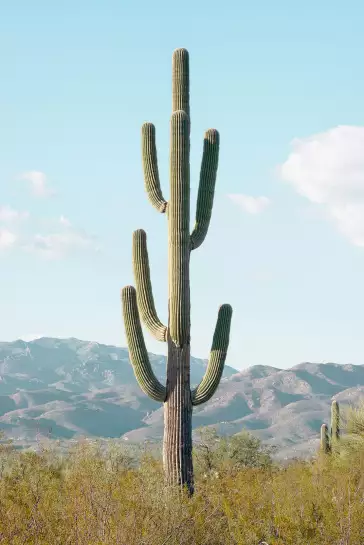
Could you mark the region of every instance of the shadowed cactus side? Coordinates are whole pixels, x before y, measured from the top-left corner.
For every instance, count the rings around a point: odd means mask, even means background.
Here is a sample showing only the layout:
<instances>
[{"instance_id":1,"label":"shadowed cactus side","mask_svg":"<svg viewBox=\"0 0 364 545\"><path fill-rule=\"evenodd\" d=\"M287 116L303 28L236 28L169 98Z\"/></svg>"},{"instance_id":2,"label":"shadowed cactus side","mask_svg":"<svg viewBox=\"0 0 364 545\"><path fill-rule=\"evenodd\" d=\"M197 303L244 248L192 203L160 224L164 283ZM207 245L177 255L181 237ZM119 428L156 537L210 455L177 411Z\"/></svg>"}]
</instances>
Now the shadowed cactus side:
<instances>
[{"instance_id":1,"label":"shadowed cactus side","mask_svg":"<svg viewBox=\"0 0 364 545\"><path fill-rule=\"evenodd\" d=\"M122 289L122 302L125 328L130 358L137 379L142 390L154 400L164 403L164 425L163 460L167 483L184 485L193 493L192 436L192 408L209 400L216 391L222 375L228 347L232 312L231 305L222 305L219 310L207 370L200 384L191 391L190 380L190 252L201 246L208 232L213 204L219 152L219 133L213 128L205 133L194 229L190 232L190 126L189 85L189 55L185 49L178 49L173 53L172 68L172 114L170 126L171 147L170 152L170 197L168 202L163 196L160 183L157 159L155 126L146 122L142 128L142 153L145 188L150 202L158 212L166 213L168 221L168 324L164 325L157 315L152 290L146 236L144 230L136 230L133 235L133 266L136 289L130 285ZM154 374L148 357L141 326L141 320L156 340L168 343L167 381L165 386L160 383Z\"/></svg>"},{"instance_id":2,"label":"shadowed cactus side","mask_svg":"<svg viewBox=\"0 0 364 545\"><path fill-rule=\"evenodd\" d=\"M332 452L332 448L336 445L340 438L340 415L339 404L335 399L331 405L331 427L330 434L327 424L322 424L321 428L320 449L323 453L328 453Z\"/></svg>"}]
</instances>

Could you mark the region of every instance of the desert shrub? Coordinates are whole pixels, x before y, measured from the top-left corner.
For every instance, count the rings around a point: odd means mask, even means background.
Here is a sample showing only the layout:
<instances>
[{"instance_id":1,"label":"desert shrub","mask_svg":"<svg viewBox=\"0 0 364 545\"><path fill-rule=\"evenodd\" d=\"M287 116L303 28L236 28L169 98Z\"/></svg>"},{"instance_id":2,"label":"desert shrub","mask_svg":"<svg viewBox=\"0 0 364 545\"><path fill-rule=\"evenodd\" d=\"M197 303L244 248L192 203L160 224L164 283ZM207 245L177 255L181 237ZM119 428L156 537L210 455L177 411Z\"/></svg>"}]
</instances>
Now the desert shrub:
<instances>
[{"instance_id":1,"label":"desert shrub","mask_svg":"<svg viewBox=\"0 0 364 545\"><path fill-rule=\"evenodd\" d=\"M0 486L0 543L12 545L188 545L256 545L264 541L270 545L359 545L364 543L364 485L362 479L363 467L354 462L339 467L335 457L320 458L310 462L295 462L283 468L256 458L235 455L235 441L226 450L236 463L218 465L219 479L203 478L202 471L197 474L195 496L191 499L175 491L164 488L161 460L145 451L136 466L117 444L108 449L97 443L83 441L68 451L60 453L49 445L36 452L20 452L10 448L6 452Z\"/></svg>"},{"instance_id":2,"label":"desert shrub","mask_svg":"<svg viewBox=\"0 0 364 545\"><path fill-rule=\"evenodd\" d=\"M202 428L196 431L198 438L194 448L195 467L197 471L205 476L217 476L218 473L229 471L236 471L244 468L253 467L268 467L272 465L272 455L274 451L274 447L267 447L256 437L249 433L245 432L232 436L219 436L217 432L214 428Z\"/></svg>"},{"instance_id":3,"label":"desert shrub","mask_svg":"<svg viewBox=\"0 0 364 545\"><path fill-rule=\"evenodd\" d=\"M347 407L342 413L341 424L344 432L341 436L340 440L333 449L334 457L339 465L346 464L352 464L354 459L356 465L364 467L364 403L362 402L358 407Z\"/></svg>"}]
</instances>

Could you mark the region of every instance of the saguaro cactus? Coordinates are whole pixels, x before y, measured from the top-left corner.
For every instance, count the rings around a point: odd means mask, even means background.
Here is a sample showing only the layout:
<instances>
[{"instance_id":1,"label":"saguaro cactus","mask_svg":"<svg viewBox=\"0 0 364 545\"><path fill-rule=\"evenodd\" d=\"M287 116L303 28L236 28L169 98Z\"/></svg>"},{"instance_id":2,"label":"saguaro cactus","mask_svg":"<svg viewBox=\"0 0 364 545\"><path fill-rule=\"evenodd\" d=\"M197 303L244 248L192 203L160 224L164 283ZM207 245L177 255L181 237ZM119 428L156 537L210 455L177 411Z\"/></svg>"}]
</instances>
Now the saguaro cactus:
<instances>
[{"instance_id":1,"label":"saguaro cactus","mask_svg":"<svg viewBox=\"0 0 364 545\"><path fill-rule=\"evenodd\" d=\"M326 424L322 424L321 429L320 447L322 452L326 454L330 452L330 441L329 436L328 427Z\"/></svg>"},{"instance_id":2,"label":"saguaro cactus","mask_svg":"<svg viewBox=\"0 0 364 545\"><path fill-rule=\"evenodd\" d=\"M320 448L324 453L328 453L332 452L332 448L337 442L340 438L340 415L339 404L335 399L331 405L331 428L330 433L326 424L322 424L321 429L321 433Z\"/></svg>"},{"instance_id":3,"label":"saguaro cactus","mask_svg":"<svg viewBox=\"0 0 364 545\"><path fill-rule=\"evenodd\" d=\"M334 442L339 440L340 436L340 417L339 404L335 399L332 403L331 408L331 442L334 443Z\"/></svg>"},{"instance_id":4,"label":"saguaro cactus","mask_svg":"<svg viewBox=\"0 0 364 545\"><path fill-rule=\"evenodd\" d=\"M136 289L130 285L122 289L123 315L130 358L137 379L142 390L155 400L164 403L164 426L163 459L167 483L185 485L193 493L192 436L192 407L208 401L217 389L223 370L228 347L232 310L231 305L222 305L219 310L207 370L200 384L191 391L190 384L190 287L189 268L191 251L199 247L206 237L211 217L218 164L219 134L214 128L205 133L197 203L195 227L190 235L190 119L189 96L189 55L185 49L178 49L173 53L172 66L172 114L170 128L171 139L170 160L170 198L167 202L162 193L159 179L155 135L155 127L150 123L145 123L142 128L142 151L145 188L150 202L159 212L168 214L168 324L164 325L158 318L153 298L145 232L141 229L133 233L133 264ZM155 338L168 344L167 382L165 386L160 383L154 374L149 361L141 327L140 317Z\"/></svg>"}]
</instances>

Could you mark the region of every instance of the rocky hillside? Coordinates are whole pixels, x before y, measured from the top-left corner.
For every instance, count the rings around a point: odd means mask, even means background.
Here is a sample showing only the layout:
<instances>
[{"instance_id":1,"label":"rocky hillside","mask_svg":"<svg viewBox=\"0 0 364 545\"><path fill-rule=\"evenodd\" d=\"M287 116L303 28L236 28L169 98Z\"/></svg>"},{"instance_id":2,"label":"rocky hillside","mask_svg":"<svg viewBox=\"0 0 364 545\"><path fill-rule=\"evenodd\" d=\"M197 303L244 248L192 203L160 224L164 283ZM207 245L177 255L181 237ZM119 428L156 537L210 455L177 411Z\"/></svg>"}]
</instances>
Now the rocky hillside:
<instances>
[{"instance_id":1,"label":"rocky hillside","mask_svg":"<svg viewBox=\"0 0 364 545\"><path fill-rule=\"evenodd\" d=\"M18 444L29 444L41 435L62 439L70 439L80 435L102 437L120 437L129 442L161 439L163 427L163 408L141 392L135 380L126 349L73 339L42 338L28 343L21 341L0 344L0 428ZM287 370L282 370L268 366L255 366L240 372L226 365L222 382L216 394L207 404L194 409L194 426L217 426L220 432L230 434L239 433L244 427L268 443L278 445L282 457L308 454L316 448L321 422L328 419L329 407L333 397L344 403L356 403L364 393L364 366L304 363ZM207 361L193 358L191 366L191 381L195 384L203 377ZM165 357L149 354L156 374L162 381L165 377Z\"/></svg>"}]
</instances>

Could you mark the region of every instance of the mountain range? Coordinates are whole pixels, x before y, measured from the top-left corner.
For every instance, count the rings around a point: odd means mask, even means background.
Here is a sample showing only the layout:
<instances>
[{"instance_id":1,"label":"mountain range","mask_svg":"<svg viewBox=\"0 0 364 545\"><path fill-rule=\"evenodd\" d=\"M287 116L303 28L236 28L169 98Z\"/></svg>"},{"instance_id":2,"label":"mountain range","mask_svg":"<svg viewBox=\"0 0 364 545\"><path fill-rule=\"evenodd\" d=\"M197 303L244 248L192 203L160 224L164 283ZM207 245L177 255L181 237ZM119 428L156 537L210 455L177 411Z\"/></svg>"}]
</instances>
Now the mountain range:
<instances>
[{"instance_id":1,"label":"mountain range","mask_svg":"<svg viewBox=\"0 0 364 545\"><path fill-rule=\"evenodd\" d=\"M136 381L129 361L127 349L74 339L41 338L30 342L20 341L0 343L0 429L19 446L29 446L42 435L63 441L81 436L107 438L119 438L130 443L161 440L163 430L163 407L142 393ZM245 429L256 435L266 443L277 446L280 457L307 456L317 449L321 423L328 420L330 405L333 397L343 404L357 404L364 395L364 366L306 362L284 370L269 366L259 365L240 371L226 365L221 383L214 397L207 404L194 408L193 427L215 426L221 434L235 434ZM206 369L207 361L191 357L191 381L193 385L200 381ZM161 381L165 380L166 357L150 353L150 360L156 374Z\"/></svg>"}]
</instances>

